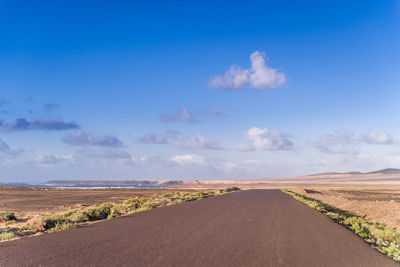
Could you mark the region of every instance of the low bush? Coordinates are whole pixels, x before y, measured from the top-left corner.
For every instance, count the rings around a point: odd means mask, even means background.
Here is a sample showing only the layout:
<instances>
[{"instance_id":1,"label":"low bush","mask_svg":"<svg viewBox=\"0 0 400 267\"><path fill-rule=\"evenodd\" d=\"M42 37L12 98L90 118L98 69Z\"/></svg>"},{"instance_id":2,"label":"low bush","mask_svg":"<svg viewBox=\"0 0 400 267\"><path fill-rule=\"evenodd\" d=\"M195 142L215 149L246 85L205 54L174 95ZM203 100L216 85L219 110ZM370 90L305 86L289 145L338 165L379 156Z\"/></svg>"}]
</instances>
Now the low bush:
<instances>
[{"instance_id":1,"label":"low bush","mask_svg":"<svg viewBox=\"0 0 400 267\"><path fill-rule=\"evenodd\" d=\"M52 215L48 216L44 216L40 219L43 221L43 225L46 230L53 228L58 224L64 223L66 220L64 217L64 215Z\"/></svg>"},{"instance_id":2,"label":"low bush","mask_svg":"<svg viewBox=\"0 0 400 267\"><path fill-rule=\"evenodd\" d=\"M170 193L166 193L162 194L163 199L164 198L173 197L175 193L176 192L168 192Z\"/></svg>"},{"instance_id":3,"label":"low bush","mask_svg":"<svg viewBox=\"0 0 400 267\"><path fill-rule=\"evenodd\" d=\"M16 237L16 236L13 232L9 232L5 231L4 232L0 232L0 241L4 241L12 239Z\"/></svg>"},{"instance_id":4,"label":"low bush","mask_svg":"<svg viewBox=\"0 0 400 267\"><path fill-rule=\"evenodd\" d=\"M124 201L123 205L131 209L135 209L139 208L147 201L146 198L132 197L134 198L130 198Z\"/></svg>"},{"instance_id":5,"label":"low bush","mask_svg":"<svg viewBox=\"0 0 400 267\"><path fill-rule=\"evenodd\" d=\"M14 213L6 212L0 212L0 221L6 221L15 220L17 219Z\"/></svg>"},{"instance_id":6,"label":"low bush","mask_svg":"<svg viewBox=\"0 0 400 267\"><path fill-rule=\"evenodd\" d=\"M113 204L111 203L104 203L100 205L100 206L92 208L89 208L84 211L84 215L85 213L89 220L89 221L93 221L105 219L111 214L111 211L113 207Z\"/></svg>"},{"instance_id":7,"label":"low bush","mask_svg":"<svg viewBox=\"0 0 400 267\"><path fill-rule=\"evenodd\" d=\"M67 221L61 223L57 223L54 227L49 230L49 232L53 232L60 231L68 230L72 229L76 227L75 224Z\"/></svg>"}]
</instances>

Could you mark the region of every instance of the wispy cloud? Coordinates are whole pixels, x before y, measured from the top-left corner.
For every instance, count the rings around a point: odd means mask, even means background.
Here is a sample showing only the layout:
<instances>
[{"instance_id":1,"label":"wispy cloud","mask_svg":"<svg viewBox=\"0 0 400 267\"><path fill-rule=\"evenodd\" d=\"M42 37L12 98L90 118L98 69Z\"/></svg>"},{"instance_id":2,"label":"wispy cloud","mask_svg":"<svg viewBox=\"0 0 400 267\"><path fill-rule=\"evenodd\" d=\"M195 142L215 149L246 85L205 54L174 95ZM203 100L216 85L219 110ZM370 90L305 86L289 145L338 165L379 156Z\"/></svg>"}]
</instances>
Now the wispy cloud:
<instances>
[{"instance_id":1,"label":"wispy cloud","mask_svg":"<svg viewBox=\"0 0 400 267\"><path fill-rule=\"evenodd\" d=\"M191 164L202 165L206 163L205 158L201 156L194 154L186 154L182 155L177 155L171 158L171 161L177 163L181 165Z\"/></svg>"},{"instance_id":2,"label":"wispy cloud","mask_svg":"<svg viewBox=\"0 0 400 267\"><path fill-rule=\"evenodd\" d=\"M347 154L345 155L357 154L359 153L359 149L353 145L356 143L356 139L353 133L343 130L340 131L335 131L334 133L326 134L320 137L316 142L312 143L313 147L321 152L329 154Z\"/></svg>"},{"instance_id":3,"label":"wispy cloud","mask_svg":"<svg viewBox=\"0 0 400 267\"><path fill-rule=\"evenodd\" d=\"M215 140L210 140L206 139L203 135L199 134L198 134L194 136L188 136L176 141L173 145L178 148L187 150L200 149L206 149L217 150L222 149L222 146Z\"/></svg>"},{"instance_id":4,"label":"wispy cloud","mask_svg":"<svg viewBox=\"0 0 400 267\"><path fill-rule=\"evenodd\" d=\"M261 90L265 89L274 88L282 85L286 82L286 78L285 74L281 73L275 69L272 68L267 65L266 56L267 55L263 52L256 51L250 55L251 63L251 68L247 69L243 69L239 66L233 64L227 72L222 76L216 76L212 77L209 81L209 86L212 88L221 88L235 90L245 88L253 88Z\"/></svg>"},{"instance_id":5,"label":"wispy cloud","mask_svg":"<svg viewBox=\"0 0 400 267\"><path fill-rule=\"evenodd\" d=\"M383 131L371 131L361 136L360 139L363 142L367 144L389 145L396 143L395 142L394 138L389 134Z\"/></svg>"},{"instance_id":6,"label":"wispy cloud","mask_svg":"<svg viewBox=\"0 0 400 267\"><path fill-rule=\"evenodd\" d=\"M139 143L146 144L166 144L170 143L171 140L176 140L178 137L180 133L179 131L171 129L167 129L162 133L161 134L155 133L148 133L139 138L138 139Z\"/></svg>"},{"instance_id":7,"label":"wispy cloud","mask_svg":"<svg viewBox=\"0 0 400 267\"><path fill-rule=\"evenodd\" d=\"M293 150L294 146L293 142L290 140L288 135L276 130L270 130L267 128L252 127L247 131L247 135L248 139L252 141L252 145L243 145L240 150L242 151L265 150Z\"/></svg>"},{"instance_id":8,"label":"wispy cloud","mask_svg":"<svg viewBox=\"0 0 400 267\"><path fill-rule=\"evenodd\" d=\"M123 146L123 142L118 138L115 136L108 135L100 136L96 136L91 133L87 133L81 130L79 130L74 133L70 134L69 134L63 137L62 140L64 142L71 145L83 146L87 145L92 146L113 147L119 147Z\"/></svg>"},{"instance_id":9,"label":"wispy cloud","mask_svg":"<svg viewBox=\"0 0 400 267\"><path fill-rule=\"evenodd\" d=\"M20 151L12 149L10 147L5 141L0 138L0 153L7 156L15 156L19 154L20 152Z\"/></svg>"},{"instance_id":10,"label":"wispy cloud","mask_svg":"<svg viewBox=\"0 0 400 267\"><path fill-rule=\"evenodd\" d=\"M131 155L127 151L119 149L111 148L85 148L87 149L82 149L78 151L75 153L75 157L79 159L96 159L115 160L129 160L131 159Z\"/></svg>"},{"instance_id":11,"label":"wispy cloud","mask_svg":"<svg viewBox=\"0 0 400 267\"><path fill-rule=\"evenodd\" d=\"M168 142L168 137L163 135L161 135L154 133L149 133L139 138L139 142L141 143L148 144L167 144Z\"/></svg>"},{"instance_id":12,"label":"wispy cloud","mask_svg":"<svg viewBox=\"0 0 400 267\"><path fill-rule=\"evenodd\" d=\"M54 155L47 154L43 155L38 155L34 158L32 162L33 164L42 165L54 165L58 164L62 162L69 162L74 160L73 157L73 155Z\"/></svg>"},{"instance_id":13,"label":"wispy cloud","mask_svg":"<svg viewBox=\"0 0 400 267\"><path fill-rule=\"evenodd\" d=\"M190 123L197 122L197 120L193 115L187 108L183 108L182 110L176 112L164 114L161 115L160 120L164 122L168 122L177 121L186 122Z\"/></svg>"},{"instance_id":14,"label":"wispy cloud","mask_svg":"<svg viewBox=\"0 0 400 267\"><path fill-rule=\"evenodd\" d=\"M355 155L361 153L360 146L362 144L385 145L392 145L396 143L394 138L389 134L383 131L371 131L362 135L358 137L354 135L354 133L344 130L339 131L335 131L334 133L326 134L320 137L317 141L312 143L312 146L321 152L331 154L336 154Z\"/></svg>"},{"instance_id":15,"label":"wispy cloud","mask_svg":"<svg viewBox=\"0 0 400 267\"><path fill-rule=\"evenodd\" d=\"M38 130L43 130L50 131L52 130L57 131L61 131L65 130L76 129L80 127L76 122L70 121L71 122L66 122L61 119L32 119L28 120L24 118L17 118L14 122L6 123L0 122L0 131L13 132L19 131Z\"/></svg>"}]
</instances>

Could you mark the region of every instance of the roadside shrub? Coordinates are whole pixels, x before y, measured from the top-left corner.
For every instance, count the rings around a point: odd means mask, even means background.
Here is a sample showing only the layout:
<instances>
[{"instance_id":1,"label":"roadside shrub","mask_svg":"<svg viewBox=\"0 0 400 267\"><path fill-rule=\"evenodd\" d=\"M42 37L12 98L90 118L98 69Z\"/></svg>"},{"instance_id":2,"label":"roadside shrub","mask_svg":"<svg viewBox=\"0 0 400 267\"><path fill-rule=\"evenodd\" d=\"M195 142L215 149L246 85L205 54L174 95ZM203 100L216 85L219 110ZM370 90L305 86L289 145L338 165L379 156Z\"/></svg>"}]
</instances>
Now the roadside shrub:
<instances>
[{"instance_id":1,"label":"roadside shrub","mask_svg":"<svg viewBox=\"0 0 400 267\"><path fill-rule=\"evenodd\" d=\"M387 256L392 257L394 260L399 261L400 261L400 250L399 246L394 244L391 244L387 247L383 247L382 249L385 254L387 254Z\"/></svg>"},{"instance_id":2,"label":"roadside shrub","mask_svg":"<svg viewBox=\"0 0 400 267\"><path fill-rule=\"evenodd\" d=\"M92 208L89 208L84 211L84 214L88 217L89 221L93 221L105 219L109 216L113 207L113 204L111 203L104 203L100 205L100 206Z\"/></svg>"},{"instance_id":3,"label":"roadside shrub","mask_svg":"<svg viewBox=\"0 0 400 267\"><path fill-rule=\"evenodd\" d=\"M235 187L229 187L224 191L229 192L233 192L240 191L242 190L238 187L234 186Z\"/></svg>"},{"instance_id":4,"label":"roadside shrub","mask_svg":"<svg viewBox=\"0 0 400 267\"><path fill-rule=\"evenodd\" d=\"M0 232L0 241L4 241L15 238L16 236L13 232L9 232L5 231L6 232Z\"/></svg>"},{"instance_id":5,"label":"roadside shrub","mask_svg":"<svg viewBox=\"0 0 400 267\"><path fill-rule=\"evenodd\" d=\"M173 197L175 193L176 192L168 192L170 193L166 193L162 194L163 199L164 198Z\"/></svg>"},{"instance_id":6,"label":"roadside shrub","mask_svg":"<svg viewBox=\"0 0 400 267\"><path fill-rule=\"evenodd\" d=\"M61 223L65 222L65 217L64 219L63 215L51 215L49 216L44 216L40 219L43 221L43 225L45 229L47 229L54 228L57 224L61 224Z\"/></svg>"},{"instance_id":7,"label":"roadside shrub","mask_svg":"<svg viewBox=\"0 0 400 267\"><path fill-rule=\"evenodd\" d=\"M85 211L74 211L76 212L72 213L68 216L67 217L68 220L72 222L79 223L87 221L91 220L90 219L88 215Z\"/></svg>"},{"instance_id":8,"label":"roadside shrub","mask_svg":"<svg viewBox=\"0 0 400 267\"><path fill-rule=\"evenodd\" d=\"M365 239L367 239L371 238L370 232L369 230L369 226L368 222L364 219L360 217L353 216L353 217L346 218L343 222L344 225L350 226L351 231L352 230L361 237Z\"/></svg>"},{"instance_id":9,"label":"roadside shrub","mask_svg":"<svg viewBox=\"0 0 400 267\"><path fill-rule=\"evenodd\" d=\"M155 208L159 206L159 204L155 202L147 202L142 206L150 209L151 209Z\"/></svg>"},{"instance_id":10,"label":"roadside shrub","mask_svg":"<svg viewBox=\"0 0 400 267\"><path fill-rule=\"evenodd\" d=\"M126 211L126 207L122 205L114 205L113 210L114 212L118 213L122 213Z\"/></svg>"},{"instance_id":11,"label":"roadside shrub","mask_svg":"<svg viewBox=\"0 0 400 267\"><path fill-rule=\"evenodd\" d=\"M131 209L136 209L140 207L147 201L146 198L142 198L135 197L131 198L130 198L124 201L124 205Z\"/></svg>"},{"instance_id":12,"label":"roadside shrub","mask_svg":"<svg viewBox=\"0 0 400 267\"><path fill-rule=\"evenodd\" d=\"M15 220L17 219L14 213L6 212L1 212L0 215L0 221L6 221Z\"/></svg>"},{"instance_id":13,"label":"roadside shrub","mask_svg":"<svg viewBox=\"0 0 400 267\"><path fill-rule=\"evenodd\" d=\"M75 228L75 224L74 224L70 222L64 222L60 223L57 223L53 228L49 230L49 232L53 232L60 231L69 230Z\"/></svg>"}]
</instances>

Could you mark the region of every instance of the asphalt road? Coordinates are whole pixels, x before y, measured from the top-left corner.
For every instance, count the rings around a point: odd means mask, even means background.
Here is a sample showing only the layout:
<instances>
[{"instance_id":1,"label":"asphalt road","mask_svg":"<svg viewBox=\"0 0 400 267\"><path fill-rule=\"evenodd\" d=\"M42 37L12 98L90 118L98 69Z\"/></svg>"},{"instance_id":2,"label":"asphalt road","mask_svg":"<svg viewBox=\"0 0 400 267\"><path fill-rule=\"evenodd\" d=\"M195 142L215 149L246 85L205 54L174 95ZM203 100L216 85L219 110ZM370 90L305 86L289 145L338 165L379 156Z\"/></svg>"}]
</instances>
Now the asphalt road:
<instances>
[{"instance_id":1,"label":"asphalt road","mask_svg":"<svg viewBox=\"0 0 400 267\"><path fill-rule=\"evenodd\" d=\"M95 224L82 228L13 241L0 243L0 266L7 266L400 266L385 256L370 247L362 240L349 231L333 222L328 218L278 190L250 190L148 211Z\"/></svg>"}]
</instances>

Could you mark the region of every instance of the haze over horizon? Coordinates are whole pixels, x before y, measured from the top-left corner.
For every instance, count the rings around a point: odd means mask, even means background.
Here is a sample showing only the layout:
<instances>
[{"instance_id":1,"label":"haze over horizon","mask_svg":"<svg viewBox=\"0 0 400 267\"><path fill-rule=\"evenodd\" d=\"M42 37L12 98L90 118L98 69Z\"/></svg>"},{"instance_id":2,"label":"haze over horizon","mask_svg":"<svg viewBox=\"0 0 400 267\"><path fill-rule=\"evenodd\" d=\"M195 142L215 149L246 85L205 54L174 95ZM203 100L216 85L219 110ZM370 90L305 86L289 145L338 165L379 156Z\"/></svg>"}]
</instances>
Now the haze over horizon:
<instances>
[{"instance_id":1,"label":"haze over horizon","mask_svg":"<svg viewBox=\"0 0 400 267\"><path fill-rule=\"evenodd\" d=\"M364 172L400 167L400 127L395 119L400 110L400 62L400 1L306 1L257 1L250 3L229 2L167 3L160 1L137 3L97 1L95 5L78 1L0 1L0 89L0 182L18 182L66 179L240 179L296 176L316 173L358 171Z\"/></svg>"}]
</instances>

